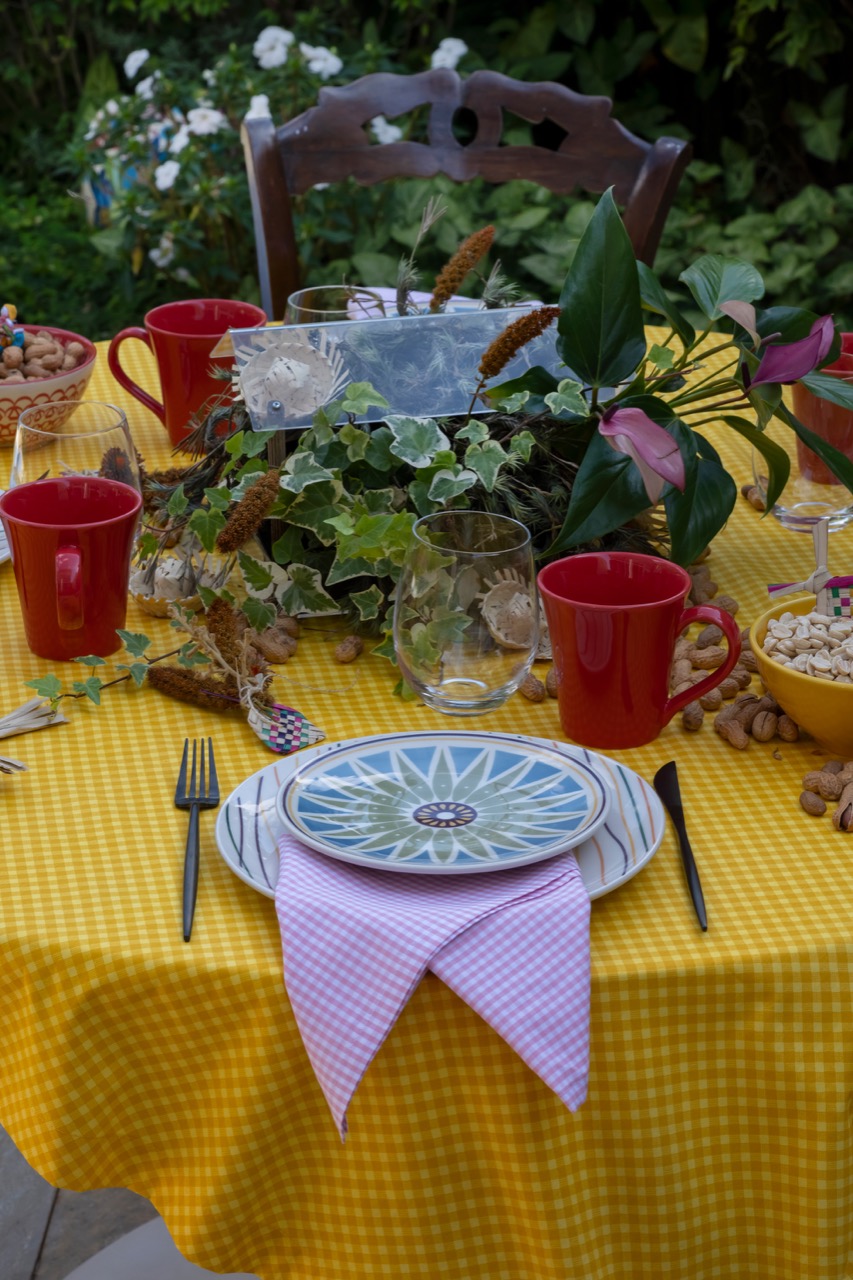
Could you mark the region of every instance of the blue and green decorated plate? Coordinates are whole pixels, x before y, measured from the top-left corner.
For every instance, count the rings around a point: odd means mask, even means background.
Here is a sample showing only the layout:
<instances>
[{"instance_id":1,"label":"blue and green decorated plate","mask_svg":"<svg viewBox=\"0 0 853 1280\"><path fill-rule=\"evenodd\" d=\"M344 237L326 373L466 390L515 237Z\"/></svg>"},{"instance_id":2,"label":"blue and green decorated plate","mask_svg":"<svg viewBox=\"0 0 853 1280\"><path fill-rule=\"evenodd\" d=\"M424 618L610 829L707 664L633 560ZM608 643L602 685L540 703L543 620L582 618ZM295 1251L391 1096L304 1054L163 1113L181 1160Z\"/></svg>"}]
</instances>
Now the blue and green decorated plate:
<instances>
[{"instance_id":1,"label":"blue and green decorated plate","mask_svg":"<svg viewBox=\"0 0 853 1280\"><path fill-rule=\"evenodd\" d=\"M283 827L303 843L326 855L363 866L390 871L465 874L513 868L553 856L587 839L605 820L611 792L595 767L525 738L497 733L440 731L366 737L329 746L304 763L284 782L277 797L277 813Z\"/></svg>"}]
</instances>

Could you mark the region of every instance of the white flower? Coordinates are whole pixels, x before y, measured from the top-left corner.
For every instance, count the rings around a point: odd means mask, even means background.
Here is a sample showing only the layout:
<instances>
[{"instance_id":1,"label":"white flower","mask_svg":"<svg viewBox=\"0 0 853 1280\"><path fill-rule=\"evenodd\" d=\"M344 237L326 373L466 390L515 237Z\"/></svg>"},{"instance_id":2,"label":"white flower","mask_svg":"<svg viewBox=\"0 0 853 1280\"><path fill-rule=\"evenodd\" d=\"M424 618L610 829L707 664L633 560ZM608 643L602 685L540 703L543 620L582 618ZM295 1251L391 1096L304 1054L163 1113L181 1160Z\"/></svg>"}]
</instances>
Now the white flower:
<instances>
[{"instance_id":1,"label":"white flower","mask_svg":"<svg viewBox=\"0 0 853 1280\"><path fill-rule=\"evenodd\" d=\"M187 114L187 128L189 132L200 136L213 134L221 129L229 127L227 118L222 112L210 107L203 106L190 109Z\"/></svg>"},{"instance_id":2,"label":"white flower","mask_svg":"<svg viewBox=\"0 0 853 1280\"><path fill-rule=\"evenodd\" d=\"M190 273L187 268L182 267L175 270L173 274L175 279L182 282L191 282L192 278Z\"/></svg>"},{"instance_id":3,"label":"white flower","mask_svg":"<svg viewBox=\"0 0 853 1280\"><path fill-rule=\"evenodd\" d=\"M174 241L172 233L167 231L161 237L157 247L149 250L149 258L154 262L156 266L162 269L166 268L172 261L174 257Z\"/></svg>"},{"instance_id":4,"label":"white flower","mask_svg":"<svg viewBox=\"0 0 853 1280\"><path fill-rule=\"evenodd\" d=\"M103 112L96 111L91 120L84 136L84 140L88 141L92 139L99 133L103 117Z\"/></svg>"},{"instance_id":5,"label":"white flower","mask_svg":"<svg viewBox=\"0 0 853 1280\"><path fill-rule=\"evenodd\" d=\"M431 65L432 69L441 68L455 69L459 61L468 51L468 46L461 39L450 37L441 40L431 58Z\"/></svg>"},{"instance_id":6,"label":"white flower","mask_svg":"<svg viewBox=\"0 0 853 1280\"><path fill-rule=\"evenodd\" d=\"M216 71L211 69L206 69L201 72L201 76L204 82L211 88L216 82Z\"/></svg>"},{"instance_id":7,"label":"white flower","mask_svg":"<svg viewBox=\"0 0 853 1280\"><path fill-rule=\"evenodd\" d=\"M161 73L155 70L152 74L139 82L136 86L135 91L136 95L145 100L149 100L153 97L155 84L161 77Z\"/></svg>"},{"instance_id":8,"label":"white flower","mask_svg":"<svg viewBox=\"0 0 853 1280\"><path fill-rule=\"evenodd\" d=\"M378 142L381 144L393 143L399 140L403 137L403 133L402 129L395 125L389 123L383 115L377 115L371 122L371 129Z\"/></svg>"},{"instance_id":9,"label":"white flower","mask_svg":"<svg viewBox=\"0 0 853 1280\"><path fill-rule=\"evenodd\" d=\"M186 125L181 125L172 138L169 144L168 149L169 153L175 155L179 154L190 142L190 132Z\"/></svg>"},{"instance_id":10,"label":"white flower","mask_svg":"<svg viewBox=\"0 0 853 1280\"><path fill-rule=\"evenodd\" d=\"M264 69L272 69L283 65L287 60L289 47L293 43L295 38L292 32L277 26L270 26L263 29L259 35L253 47L253 53L260 65Z\"/></svg>"},{"instance_id":11,"label":"white flower","mask_svg":"<svg viewBox=\"0 0 853 1280\"><path fill-rule=\"evenodd\" d=\"M173 185L180 171L180 163L174 160L168 160L157 166L154 171L154 182L158 190L163 191L169 190Z\"/></svg>"},{"instance_id":12,"label":"white flower","mask_svg":"<svg viewBox=\"0 0 853 1280\"><path fill-rule=\"evenodd\" d=\"M268 95L264 94L252 95L249 107L244 118L249 119L263 117L271 117Z\"/></svg>"},{"instance_id":13,"label":"white flower","mask_svg":"<svg viewBox=\"0 0 853 1280\"><path fill-rule=\"evenodd\" d=\"M104 105L104 110L108 115L113 116L117 115L119 112L119 105L115 99L111 99Z\"/></svg>"},{"instance_id":14,"label":"white flower","mask_svg":"<svg viewBox=\"0 0 853 1280\"><path fill-rule=\"evenodd\" d=\"M307 63L308 70L322 79L326 79L339 73L343 66L342 60L330 50L324 47L316 47L300 42L299 49Z\"/></svg>"},{"instance_id":15,"label":"white flower","mask_svg":"<svg viewBox=\"0 0 853 1280\"><path fill-rule=\"evenodd\" d=\"M133 79L136 75L142 66L148 59L150 55L147 49L142 48L132 51L126 58L123 65L125 74L128 79Z\"/></svg>"}]
</instances>

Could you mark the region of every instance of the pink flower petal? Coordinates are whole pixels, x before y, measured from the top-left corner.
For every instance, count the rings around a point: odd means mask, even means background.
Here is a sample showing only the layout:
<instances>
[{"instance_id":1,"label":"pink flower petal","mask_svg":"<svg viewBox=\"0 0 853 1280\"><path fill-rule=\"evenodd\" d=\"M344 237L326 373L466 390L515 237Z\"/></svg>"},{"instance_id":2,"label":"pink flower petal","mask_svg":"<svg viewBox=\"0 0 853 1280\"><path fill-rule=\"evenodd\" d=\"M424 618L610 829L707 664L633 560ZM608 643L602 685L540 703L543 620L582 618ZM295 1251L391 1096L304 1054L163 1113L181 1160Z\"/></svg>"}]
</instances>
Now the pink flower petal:
<instances>
[{"instance_id":1,"label":"pink flower petal","mask_svg":"<svg viewBox=\"0 0 853 1280\"><path fill-rule=\"evenodd\" d=\"M599 425L600 431L616 450L632 458L639 470L651 502L657 502L666 483L672 483L683 492L686 483L683 460L673 437L638 408L622 407L607 412Z\"/></svg>"},{"instance_id":2,"label":"pink flower petal","mask_svg":"<svg viewBox=\"0 0 853 1280\"><path fill-rule=\"evenodd\" d=\"M752 386L772 383L791 384L812 371L826 356L832 344L835 332L832 317L828 314L815 321L807 337L792 343L771 345L766 348L751 383Z\"/></svg>"}]
</instances>

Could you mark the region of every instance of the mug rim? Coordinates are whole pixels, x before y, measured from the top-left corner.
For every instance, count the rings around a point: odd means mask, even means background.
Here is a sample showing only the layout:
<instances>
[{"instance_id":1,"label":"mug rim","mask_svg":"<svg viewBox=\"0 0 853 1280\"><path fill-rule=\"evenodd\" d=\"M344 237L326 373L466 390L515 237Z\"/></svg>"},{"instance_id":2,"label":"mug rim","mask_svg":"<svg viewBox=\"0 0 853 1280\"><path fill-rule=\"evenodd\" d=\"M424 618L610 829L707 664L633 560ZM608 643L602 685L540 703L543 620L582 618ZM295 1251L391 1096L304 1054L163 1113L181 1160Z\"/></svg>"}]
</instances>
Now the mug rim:
<instances>
[{"instance_id":1,"label":"mug rim","mask_svg":"<svg viewBox=\"0 0 853 1280\"><path fill-rule=\"evenodd\" d=\"M678 602L684 603L692 585L690 576L683 567L670 560L645 553L629 551L594 551L563 557L542 567L537 574L537 586L542 595L554 600L591 611L612 612L617 611L651 609ZM670 594L651 600L639 602L623 602L616 600L604 604L585 600L557 592L543 581L543 577L556 566L569 562L588 561L600 561L604 559L647 562L663 567L665 572L674 571L680 579L681 587Z\"/></svg>"},{"instance_id":2,"label":"mug rim","mask_svg":"<svg viewBox=\"0 0 853 1280\"><path fill-rule=\"evenodd\" d=\"M57 529L72 528L71 524L67 521L48 522L44 520L30 519L6 510L6 502L17 494L29 492L34 486L53 483L65 477L46 477L45 479L37 480L14 486L0 494L0 512L8 520L24 528ZM106 480L109 484L117 486L134 496L135 502L126 510L101 519L73 522L74 530L86 530L106 526L139 515L142 509L142 496L138 489L110 477L82 477L84 478Z\"/></svg>"},{"instance_id":3,"label":"mug rim","mask_svg":"<svg viewBox=\"0 0 853 1280\"><path fill-rule=\"evenodd\" d=\"M237 299L217 298L198 298L194 299L181 299L159 304L144 314L144 324L147 330L170 336L214 341L222 336L231 327L254 327L247 325L226 324L224 328L215 328L211 331L186 332L185 329L167 328L157 322L156 316L170 308L196 308L201 304L211 304L241 307L251 310L263 317L255 328L267 323L266 312L258 305Z\"/></svg>"}]
</instances>

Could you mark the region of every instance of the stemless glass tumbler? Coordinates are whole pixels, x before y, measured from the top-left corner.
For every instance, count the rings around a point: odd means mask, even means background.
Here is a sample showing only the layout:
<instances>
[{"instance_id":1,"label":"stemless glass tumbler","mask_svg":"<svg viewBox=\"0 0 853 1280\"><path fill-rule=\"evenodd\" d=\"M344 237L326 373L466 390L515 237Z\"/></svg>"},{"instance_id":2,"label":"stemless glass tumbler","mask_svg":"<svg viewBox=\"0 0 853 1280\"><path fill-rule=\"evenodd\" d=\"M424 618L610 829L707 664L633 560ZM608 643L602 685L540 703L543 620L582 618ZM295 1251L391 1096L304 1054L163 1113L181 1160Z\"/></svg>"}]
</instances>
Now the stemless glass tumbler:
<instances>
[{"instance_id":1,"label":"stemless glass tumbler","mask_svg":"<svg viewBox=\"0 0 853 1280\"><path fill-rule=\"evenodd\" d=\"M530 534L525 526L511 518L477 510L445 510L420 518L413 527L412 538L397 588L394 621L394 640L397 662L407 683L431 708L452 715L477 715L497 708L522 684L535 658L538 643L539 609Z\"/></svg>"}]
</instances>

